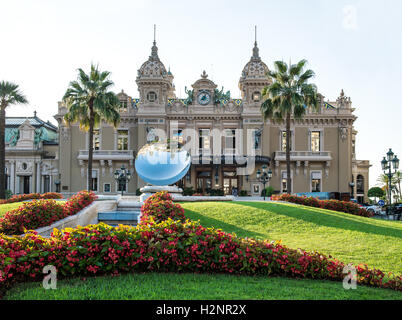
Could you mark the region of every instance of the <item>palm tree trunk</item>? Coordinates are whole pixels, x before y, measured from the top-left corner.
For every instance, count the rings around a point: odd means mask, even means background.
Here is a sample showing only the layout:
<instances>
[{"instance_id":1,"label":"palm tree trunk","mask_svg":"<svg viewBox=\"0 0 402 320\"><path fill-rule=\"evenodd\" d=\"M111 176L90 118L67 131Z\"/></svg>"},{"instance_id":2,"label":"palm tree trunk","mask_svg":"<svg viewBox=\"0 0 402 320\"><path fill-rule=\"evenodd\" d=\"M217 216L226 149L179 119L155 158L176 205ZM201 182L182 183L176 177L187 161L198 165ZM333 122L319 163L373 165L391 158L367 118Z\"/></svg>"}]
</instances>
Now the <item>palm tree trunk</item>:
<instances>
[{"instance_id":1,"label":"palm tree trunk","mask_svg":"<svg viewBox=\"0 0 402 320\"><path fill-rule=\"evenodd\" d=\"M291 142L290 135L291 135L290 128L290 113L287 113L286 120L286 158L287 178L287 193L290 194L291 194L292 190L291 189L291 176L290 163L291 165L290 158L290 140Z\"/></svg>"},{"instance_id":2,"label":"palm tree trunk","mask_svg":"<svg viewBox=\"0 0 402 320\"><path fill-rule=\"evenodd\" d=\"M5 170L5 106L1 105L3 106L0 106L0 199L5 199L5 177L6 179Z\"/></svg>"},{"instance_id":3,"label":"palm tree trunk","mask_svg":"<svg viewBox=\"0 0 402 320\"><path fill-rule=\"evenodd\" d=\"M89 125L89 136L88 157L88 171L87 175L88 179L88 191L92 191L93 187L92 184L92 172L93 152L93 142L94 120L93 103L91 100L89 103L90 114Z\"/></svg>"}]
</instances>

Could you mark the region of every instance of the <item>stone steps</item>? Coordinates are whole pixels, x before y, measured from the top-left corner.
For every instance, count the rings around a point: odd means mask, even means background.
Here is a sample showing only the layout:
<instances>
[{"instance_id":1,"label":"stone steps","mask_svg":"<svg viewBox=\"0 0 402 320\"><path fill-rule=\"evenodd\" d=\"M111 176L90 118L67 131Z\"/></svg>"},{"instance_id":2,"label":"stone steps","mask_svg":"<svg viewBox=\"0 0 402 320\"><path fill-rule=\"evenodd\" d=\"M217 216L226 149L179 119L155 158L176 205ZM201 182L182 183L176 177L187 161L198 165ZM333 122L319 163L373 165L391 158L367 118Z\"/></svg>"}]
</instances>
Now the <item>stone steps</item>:
<instances>
[{"instance_id":1,"label":"stone steps","mask_svg":"<svg viewBox=\"0 0 402 320\"><path fill-rule=\"evenodd\" d=\"M120 224L135 226L139 223L141 215L141 207L143 203L138 201L133 197L125 197L118 200L116 210L112 211L104 212L98 212L98 222L102 222L107 224L111 226L117 226Z\"/></svg>"},{"instance_id":2,"label":"stone steps","mask_svg":"<svg viewBox=\"0 0 402 320\"><path fill-rule=\"evenodd\" d=\"M135 226L137 225L140 219L141 212L139 211L112 211L108 212L98 212L98 222L102 222L112 226L117 226L120 224Z\"/></svg>"}]
</instances>

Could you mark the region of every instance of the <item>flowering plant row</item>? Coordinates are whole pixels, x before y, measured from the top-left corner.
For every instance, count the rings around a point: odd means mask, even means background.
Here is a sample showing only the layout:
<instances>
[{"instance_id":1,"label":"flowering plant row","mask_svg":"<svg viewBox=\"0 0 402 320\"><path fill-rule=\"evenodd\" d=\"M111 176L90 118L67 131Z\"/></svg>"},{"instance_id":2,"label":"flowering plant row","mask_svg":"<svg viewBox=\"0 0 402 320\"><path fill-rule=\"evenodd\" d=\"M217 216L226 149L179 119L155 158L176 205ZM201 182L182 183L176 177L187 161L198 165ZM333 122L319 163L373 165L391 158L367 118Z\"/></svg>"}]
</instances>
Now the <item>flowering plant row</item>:
<instances>
[{"instance_id":1,"label":"flowering plant row","mask_svg":"<svg viewBox=\"0 0 402 320\"><path fill-rule=\"evenodd\" d=\"M348 213L355 215L367 217L372 217L374 214L360 207L358 204L351 202L335 200L320 200L316 198L303 196L303 197L287 194L280 195L274 195L270 198L273 200L280 201L284 201L298 204L308 206L326 209L336 211Z\"/></svg>"},{"instance_id":2,"label":"flowering plant row","mask_svg":"<svg viewBox=\"0 0 402 320\"><path fill-rule=\"evenodd\" d=\"M43 266L54 265L58 272L58 278L64 277L109 274L115 275L122 272L143 272L150 271L173 272L199 272L253 275L282 276L300 278L323 279L341 281L346 276L343 263L331 257L315 252L307 252L300 249L291 249L279 243L238 237L234 234L228 234L219 229L202 227L199 222L183 220L181 214L176 212L176 206L170 206L171 196L165 193L159 193L146 200L143 211L147 218L136 227L122 226L115 228L102 223L73 229L69 228L60 231L55 229L50 238L44 238L32 232L22 236L0 236L0 289L0 294L17 281L43 280ZM398 275L386 274L379 270L369 268L365 265L356 266L357 283L372 286L402 290L402 277ZM156 214L156 221L149 209L153 206L162 208Z\"/></svg>"},{"instance_id":3,"label":"flowering plant row","mask_svg":"<svg viewBox=\"0 0 402 320\"><path fill-rule=\"evenodd\" d=\"M160 192L151 196L146 200L141 208L141 222L143 224L152 222L155 223L159 223L169 218L173 220L176 220L184 222L186 219L184 213L184 209L178 204L173 203L171 195L166 192Z\"/></svg>"},{"instance_id":4,"label":"flowering plant row","mask_svg":"<svg viewBox=\"0 0 402 320\"><path fill-rule=\"evenodd\" d=\"M54 200L35 200L31 202L25 202L19 207L6 213L0 220L0 233L11 234L23 234L25 229L35 229L49 225L68 216L76 214L79 211L93 202L96 196L93 192L82 191L74 195L64 203L59 203Z\"/></svg>"},{"instance_id":5,"label":"flowering plant row","mask_svg":"<svg viewBox=\"0 0 402 320\"><path fill-rule=\"evenodd\" d=\"M61 199L64 197L59 193L53 192L43 193L45 194L35 193L15 195L14 194L11 198L4 200L0 200L0 204L4 204L11 203L19 202L27 200L38 199Z\"/></svg>"}]
</instances>

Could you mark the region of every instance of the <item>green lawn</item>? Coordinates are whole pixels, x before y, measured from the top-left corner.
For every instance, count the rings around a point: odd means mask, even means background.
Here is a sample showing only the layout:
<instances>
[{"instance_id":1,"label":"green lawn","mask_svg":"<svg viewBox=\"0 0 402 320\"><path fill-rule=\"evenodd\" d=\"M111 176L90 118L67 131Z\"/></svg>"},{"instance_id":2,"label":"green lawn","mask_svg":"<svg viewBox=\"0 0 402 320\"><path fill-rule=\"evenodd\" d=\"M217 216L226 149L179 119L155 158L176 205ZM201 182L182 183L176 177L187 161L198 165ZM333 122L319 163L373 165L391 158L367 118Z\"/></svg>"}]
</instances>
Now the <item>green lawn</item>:
<instances>
[{"instance_id":1,"label":"green lawn","mask_svg":"<svg viewBox=\"0 0 402 320\"><path fill-rule=\"evenodd\" d=\"M260 239L279 240L290 248L300 248L310 251L314 250L334 257L346 263L364 263L387 272L402 273L402 221L390 221L361 217L349 214L321 209L290 204L264 202L202 202L200 203L180 203L185 209L186 216L193 220L200 220L202 226L220 228L227 232L234 233L241 237L251 237Z\"/></svg>"},{"instance_id":2,"label":"green lawn","mask_svg":"<svg viewBox=\"0 0 402 320\"><path fill-rule=\"evenodd\" d=\"M315 280L298 280L292 279L226 275L192 274L172 274L151 273L147 274L129 274L116 277L107 277L89 278L84 281L80 279L75 279L58 281L56 290L44 290L41 282L21 284L8 291L4 299L13 300L46 300L50 299L61 300L89 299L100 300L108 299L117 300L131 299L140 300L169 300L173 299L182 300L223 300L227 299L236 300L248 299L253 300L269 300L273 299L312 300L317 299L330 300L334 299L349 300L383 299L388 300L402 300L402 295L396 291L358 286L356 290L344 290L341 282L335 282Z\"/></svg>"},{"instance_id":3,"label":"green lawn","mask_svg":"<svg viewBox=\"0 0 402 320\"><path fill-rule=\"evenodd\" d=\"M7 212L14 209L19 207L24 202L17 202L15 203L5 204L1 204L0 207L0 218Z\"/></svg>"}]
</instances>

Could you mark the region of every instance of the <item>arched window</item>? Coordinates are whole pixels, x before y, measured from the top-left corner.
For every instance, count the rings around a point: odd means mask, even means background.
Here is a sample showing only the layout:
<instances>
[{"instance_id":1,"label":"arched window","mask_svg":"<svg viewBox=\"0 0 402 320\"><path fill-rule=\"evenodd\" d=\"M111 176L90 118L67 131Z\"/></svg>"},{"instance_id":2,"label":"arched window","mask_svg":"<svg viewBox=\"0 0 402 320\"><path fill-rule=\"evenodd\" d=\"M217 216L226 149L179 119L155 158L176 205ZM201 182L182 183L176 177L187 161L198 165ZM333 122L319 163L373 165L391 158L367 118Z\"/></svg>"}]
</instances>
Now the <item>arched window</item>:
<instances>
[{"instance_id":1,"label":"arched window","mask_svg":"<svg viewBox=\"0 0 402 320\"><path fill-rule=\"evenodd\" d=\"M364 177L362 175L358 175L356 181L356 185L357 193L360 194L364 194Z\"/></svg>"}]
</instances>

